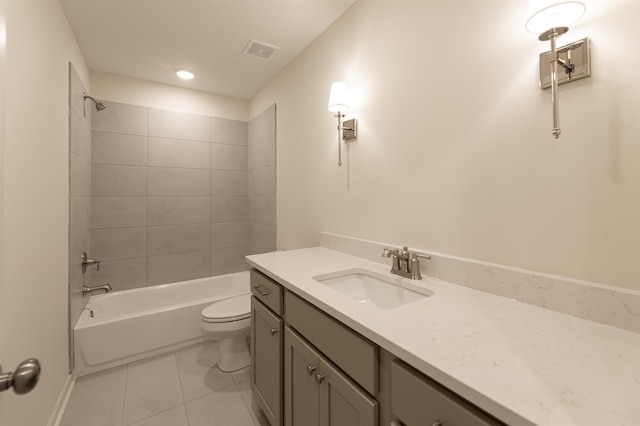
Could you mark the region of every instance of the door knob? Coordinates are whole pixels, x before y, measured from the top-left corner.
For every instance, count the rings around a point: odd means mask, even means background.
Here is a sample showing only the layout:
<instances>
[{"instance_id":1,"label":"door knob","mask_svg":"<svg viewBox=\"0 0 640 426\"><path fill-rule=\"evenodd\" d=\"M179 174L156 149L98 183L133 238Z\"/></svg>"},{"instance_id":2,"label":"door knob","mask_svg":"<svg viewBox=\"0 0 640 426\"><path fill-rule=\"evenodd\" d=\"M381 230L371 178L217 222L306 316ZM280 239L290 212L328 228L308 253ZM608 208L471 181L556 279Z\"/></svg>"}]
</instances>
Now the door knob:
<instances>
[{"instance_id":1,"label":"door knob","mask_svg":"<svg viewBox=\"0 0 640 426\"><path fill-rule=\"evenodd\" d=\"M0 367L0 392L7 390L12 387L13 387L15 394L25 394L31 391L37 385L41 369L39 361L33 357L22 362L13 373L2 373Z\"/></svg>"}]
</instances>

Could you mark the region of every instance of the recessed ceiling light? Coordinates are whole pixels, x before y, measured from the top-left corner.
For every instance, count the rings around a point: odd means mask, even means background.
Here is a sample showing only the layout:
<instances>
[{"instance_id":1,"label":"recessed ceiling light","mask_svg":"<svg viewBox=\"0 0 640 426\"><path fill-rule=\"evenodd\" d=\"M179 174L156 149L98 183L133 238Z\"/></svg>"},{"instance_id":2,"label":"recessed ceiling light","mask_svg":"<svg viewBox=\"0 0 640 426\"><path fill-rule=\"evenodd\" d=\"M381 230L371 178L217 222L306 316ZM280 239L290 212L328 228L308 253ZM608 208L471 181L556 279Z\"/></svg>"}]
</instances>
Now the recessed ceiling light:
<instances>
[{"instance_id":1,"label":"recessed ceiling light","mask_svg":"<svg viewBox=\"0 0 640 426\"><path fill-rule=\"evenodd\" d=\"M179 78L187 80L193 79L195 77L195 73L192 72L184 69L177 69L176 68L175 73Z\"/></svg>"}]
</instances>

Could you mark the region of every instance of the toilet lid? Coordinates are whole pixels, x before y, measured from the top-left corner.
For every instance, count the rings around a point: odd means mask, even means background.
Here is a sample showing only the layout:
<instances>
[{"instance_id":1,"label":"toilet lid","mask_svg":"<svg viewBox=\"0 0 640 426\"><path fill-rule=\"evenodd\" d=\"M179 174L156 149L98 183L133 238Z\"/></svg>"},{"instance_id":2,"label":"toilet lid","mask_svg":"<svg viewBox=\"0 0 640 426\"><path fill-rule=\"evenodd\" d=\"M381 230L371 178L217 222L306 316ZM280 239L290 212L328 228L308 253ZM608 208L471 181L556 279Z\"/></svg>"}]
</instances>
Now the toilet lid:
<instances>
[{"instance_id":1,"label":"toilet lid","mask_svg":"<svg viewBox=\"0 0 640 426\"><path fill-rule=\"evenodd\" d=\"M236 321L250 317L251 306L250 308L251 293L241 295L215 302L203 309L201 313L203 320L207 322L221 322Z\"/></svg>"}]
</instances>

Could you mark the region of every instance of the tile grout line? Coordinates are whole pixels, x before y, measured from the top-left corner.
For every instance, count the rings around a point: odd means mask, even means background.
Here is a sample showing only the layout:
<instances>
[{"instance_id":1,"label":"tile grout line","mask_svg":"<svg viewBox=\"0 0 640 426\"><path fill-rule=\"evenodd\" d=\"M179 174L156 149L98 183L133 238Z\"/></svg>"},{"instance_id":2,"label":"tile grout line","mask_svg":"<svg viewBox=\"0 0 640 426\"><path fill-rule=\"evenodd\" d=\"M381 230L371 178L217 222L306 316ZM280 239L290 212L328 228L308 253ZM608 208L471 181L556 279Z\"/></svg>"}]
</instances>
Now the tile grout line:
<instances>
[{"instance_id":1,"label":"tile grout line","mask_svg":"<svg viewBox=\"0 0 640 426\"><path fill-rule=\"evenodd\" d=\"M251 374L249 374L249 378L245 380L241 381L237 380L235 376L231 373L232 380L240 397L255 425L256 426L260 426L258 417L258 413L254 412L251 406L251 400L247 401L243 396L242 392L239 387L239 383L246 381L251 382ZM252 389L250 384L249 391L250 393L249 398L252 398ZM251 369L252 367L251 365L247 368Z\"/></svg>"},{"instance_id":2,"label":"tile grout line","mask_svg":"<svg viewBox=\"0 0 640 426\"><path fill-rule=\"evenodd\" d=\"M184 393L180 372L178 366L178 360L176 354L177 350L173 350L172 355L176 374L178 379L178 383L180 387L181 399L182 403L174 407L168 409L162 412L163 413L168 411L173 410L179 407L183 407L184 414L188 425L189 421L186 409L186 399ZM159 415L161 413L157 413L153 416Z\"/></svg>"},{"instance_id":3,"label":"tile grout line","mask_svg":"<svg viewBox=\"0 0 640 426\"><path fill-rule=\"evenodd\" d=\"M187 403L185 394L184 389L183 381L178 365L177 350L174 350L173 353L174 358L176 367L176 370L180 387L182 398L182 404L184 407L185 415L187 418L187 423L188 421L188 417L186 411L186 403ZM180 349L184 351L185 348Z\"/></svg>"},{"instance_id":4,"label":"tile grout line","mask_svg":"<svg viewBox=\"0 0 640 426\"><path fill-rule=\"evenodd\" d=\"M124 383L124 390L122 400L122 407L121 420L120 422L121 426L125 426L125 419L126 403L127 387L129 371L129 367L130 363L128 363L125 368Z\"/></svg>"},{"instance_id":5,"label":"tile grout line","mask_svg":"<svg viewBox=\"0 0 640 426\"><path fill-rule=\"evenodd\" d=\"M146 142L146 164L147 180L146 203L146 223L145 223L147 230L146 242L145 265L145 287L149 287L149 268L150 264L149 259L149 196L149 188L150 184L149 179L149 153L150 113L150 109L146 108L147 127L145 136Z\"/></svg>"}]
</instances>

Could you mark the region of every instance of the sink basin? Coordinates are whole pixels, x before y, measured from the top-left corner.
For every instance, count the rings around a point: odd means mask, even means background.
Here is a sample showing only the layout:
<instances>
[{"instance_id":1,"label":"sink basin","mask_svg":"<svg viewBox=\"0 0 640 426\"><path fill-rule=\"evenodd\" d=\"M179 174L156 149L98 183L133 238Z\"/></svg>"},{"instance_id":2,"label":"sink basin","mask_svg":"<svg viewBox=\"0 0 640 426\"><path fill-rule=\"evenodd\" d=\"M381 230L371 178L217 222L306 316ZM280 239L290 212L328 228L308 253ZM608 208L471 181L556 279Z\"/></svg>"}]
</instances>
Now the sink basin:
<instances>
[{"instance_id":1,"label":"sink basin","mask_svg":"<svg viewBox=\"0 0 640 426\"><path fill-rule=\"evenodd\" d=\"M411 289L406 287L412 286L402 279L389 277L364 269L351 269L317 276L313 279L361 303L375 306L383 310L393 309L415 301L423 299L434 293L417 287Z\"/></svg>"}]
</instances>

